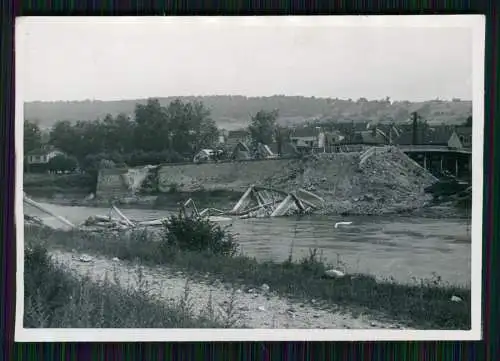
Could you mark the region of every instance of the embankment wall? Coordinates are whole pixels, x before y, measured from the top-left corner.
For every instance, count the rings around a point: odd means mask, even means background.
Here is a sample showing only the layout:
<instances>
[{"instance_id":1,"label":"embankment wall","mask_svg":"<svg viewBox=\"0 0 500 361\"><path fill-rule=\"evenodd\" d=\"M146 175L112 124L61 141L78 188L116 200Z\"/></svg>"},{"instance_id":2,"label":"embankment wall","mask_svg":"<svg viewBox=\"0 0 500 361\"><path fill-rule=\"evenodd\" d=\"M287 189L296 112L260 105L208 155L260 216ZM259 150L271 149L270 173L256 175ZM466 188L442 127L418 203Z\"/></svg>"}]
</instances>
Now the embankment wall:
<instances>
[{"instance_id":1,"label":"embankment wall","mask_svg":"<svg viewBox=\"0 0 500 361\"><path fill-rule=\"evenodd\" d=\"M288 172L291 159L271 159L269 160L255 160L228 162L195 164L191 163L161 165L158 170L158 191L167 192L173 188L181 192L189 192L199 190L226 190L243 191L252 184L264 185L262 180L284 174ZM103 198L111 198L123 196L129 192L122 177L128 169L102 169L99 173L96 195Z\"/></svg>"},{"instance_id":2,"label":"embankment wall","mask_svg":"<svg viewBox=\"0 0 500 361\"><path fill-rule=\"evenodd\" d=\"M123 179L123 175L127 173L128 169L124 168L117 168L113 169L102 169L99 171L96 190L96 196L103 198L118 198L122 197L127 194L128 188L125 183Z\"/></svg>"},{"instance_id":3,"label":"embankment wall","mask_svg":"<svg viewBox=\"0 0 500 361\"><path fill-rule=\"evenodd\" d=\"M275 175L286 173L291 161L290 159L271 159L269 160L255 160L205 164L171 165L161 166L158 172L158 187L160 192L168 192L172 187L182 192L187 192L201 189L208 190L224 190L243 191L253 184L265 185L260 182Z\"/></svg>"}]
</instances>

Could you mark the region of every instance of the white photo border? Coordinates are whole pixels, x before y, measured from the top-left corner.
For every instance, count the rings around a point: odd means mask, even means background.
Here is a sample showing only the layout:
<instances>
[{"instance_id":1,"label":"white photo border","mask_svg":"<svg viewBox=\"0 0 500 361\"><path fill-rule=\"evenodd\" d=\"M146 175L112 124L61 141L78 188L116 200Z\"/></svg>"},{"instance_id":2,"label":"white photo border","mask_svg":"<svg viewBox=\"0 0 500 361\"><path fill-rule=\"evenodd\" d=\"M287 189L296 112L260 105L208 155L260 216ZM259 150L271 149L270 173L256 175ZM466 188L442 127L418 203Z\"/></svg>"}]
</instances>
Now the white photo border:
<instances>
[{"instance_id":1,"label":"white photo border","mask_svg":"<svg viewBox=\"0 0 500 361\"><path fill-rule=\"evenodd\" d=\"M293 16L279 17L275 16L243 17L21 17L16 20L15 45L16 79L15 132L16 170L15 217L17 228L16 280L17 284L15 330L15 342L123 342L198 341L372 341L453 340L480 340L482 336L481 300L482 274L483 169L484 119L484 87L485 19L483 15L385 15L383 16ZM25 55L23 25L32 21L43 22L124 22L145 23L160 22L234 22L248 26L281 26L370 27L424 27L471 28L473 45L472 58L473 70L472 79L473 95L472 99L473 115L472 187L473 191L471 233L472 238L471 253L471 330L421 330L291 329L32 329L23 328L24 308L24 245L23 188L23 110L24 106L23 93L23 56Z\"/></svg>"}]
</instances>

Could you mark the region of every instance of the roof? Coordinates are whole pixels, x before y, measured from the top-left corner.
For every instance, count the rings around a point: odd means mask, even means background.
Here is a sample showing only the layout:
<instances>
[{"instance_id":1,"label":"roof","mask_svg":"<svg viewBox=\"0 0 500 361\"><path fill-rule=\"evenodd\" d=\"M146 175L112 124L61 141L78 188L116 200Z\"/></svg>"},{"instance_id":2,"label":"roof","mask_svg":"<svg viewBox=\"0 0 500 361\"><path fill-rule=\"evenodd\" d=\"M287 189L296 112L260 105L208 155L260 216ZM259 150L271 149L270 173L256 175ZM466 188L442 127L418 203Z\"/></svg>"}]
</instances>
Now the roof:
<instances>
[{"instance_id":1,"label":"roof","mask_svg":"<svg viewBox=\"0 0 500 361\"><path fill-rule=\"evenodd\" d=\"M302 137L296 136L291 136L290 139L297 140L298 142L302 142L313 141L317 140L317 137L315 136L300 136Z\"/></svg>"},{"instance_id":2,"label":"roof","mask_svg":"<svg viewBox=\"0 0 500 361\"><path fill-rule=\"evenodd\" d=\"M297 136L297 142L294 144L296 148L301 147L309 147L311 146L306 143L307 140L310 140L309 137L302 137L298 138Z\"/></svg>"},{"instance_id":3,"label":"roof","mask_svg":"<svg viewBox=\"0 0 500 361\"><path fill-rule=\"evenodd\" d=\"M423 139L423 143L426 144L444 145L448 145L448 142L454 131L452 130L440 128L434 128L434 129L430 131L425 133Z\"/></svg>"},{"instance_id":4,"label":"roof","mask_svg":"<svg viewBox=\"0 0 500 361\"><path fill-rule=\"evenodd\" d=\"M417 140L417 144L425 144L444 145L448 145L448 142L453 133L453 130L446 129L440 128L432 128L423 134L422 135L422 131L418 132ZM406 131L393 141L399 145L411 145L413 142L413 136L411 131Z\"/></svg>"},{"instance_id":5,"label":"roof","mask_svg":"<svg viewBox=\"0 0 500 361\"><path fill-rule=\"evenodd\" d=\"M234 131L229 131L227 134L228 139L240 138L244 138L248 136L249 136L249 134L247 130L232 130Z\"/></svg>"},{"instance_id":6,"label":"roof","mask_svg":"<svg viewBox=\"0 0 500 361\"><path fill-rule=\"evenodd\" d=\"M248 147L248 146L247 142L243 139L235 138L229 138L225 140L224 146L225 148L230 149L234 149L239 143L243 144Z\"/></svg>"},{"instance_id":7,"label":"roof","mask_svg":"<svg viewBox=\"0 0 500 361\"><path fill-rule=\"evenodd\" d=\"M318 131L316 128L306 127L302 127L300 128L296 128L291 131L291 137L295 138L300 137L316 137L318 133Z\"/></svg>"},{"instance_id":8,"label":"roof","mask_svg":"<svg viewBox=\"0 0 500 361\"><path fill-rule=\"evenodd\" d=\"M370 130L368 131L363 131L359 132L363 144L386 144L387 142L385 138L383 136L376 132Z\"/></svg>"},{"instance_id":9,"label":"roof","mask_svg":"<svg viewBox=\"0 0 500 361\"><path fill-rule=\"evenodd\" d=\"M25 155L30 156L32 155L37 156L47 155L49 153L53 152L64 153L50 146L46 146L39 149L36 149L26 153Z\"/></svg>"},{"instance_id":10,"label":"roof","mask_svg":"<svg viewBox=\"0 0 500 361\"><path fill-rule=\"evenodd\" d=\"M472 127L462 126L460 126L455 128L455 132L460 136L460 135L467 136L472 135Z\"/></svg>"}]
</instances>

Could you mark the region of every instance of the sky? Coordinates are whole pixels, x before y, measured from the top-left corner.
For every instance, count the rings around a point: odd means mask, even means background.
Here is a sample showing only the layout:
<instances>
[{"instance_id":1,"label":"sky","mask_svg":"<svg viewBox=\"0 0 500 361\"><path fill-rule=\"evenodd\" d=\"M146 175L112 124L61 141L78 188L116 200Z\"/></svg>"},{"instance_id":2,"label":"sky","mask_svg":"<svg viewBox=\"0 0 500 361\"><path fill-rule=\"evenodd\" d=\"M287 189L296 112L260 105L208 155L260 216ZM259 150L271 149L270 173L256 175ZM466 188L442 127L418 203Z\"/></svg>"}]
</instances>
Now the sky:
<instances>
[{"instance_id":1,"label":"sky","mask_svg":"<svg viewBox=\"0 0 500 361\"><path fill-rule=\"evenodd\" d=\"M20 79L24 101L89 100L111 100L190 95L229 95L268 96L277 94L356 99L360 98L379 99L389 96L392 100L466 99L472 99L472 31L470 27L380 26L371 25L357 26L330 25L320 20L316 25L300 26L293 22L260 19L258 24L236 19L222 20L179 19L173 21L163 17L126 19L120 22L104 19L59 18L55 20L36 18L23 18L16 30L18 56L16 66L22 75Z\"/></svg>"}]
</instances>

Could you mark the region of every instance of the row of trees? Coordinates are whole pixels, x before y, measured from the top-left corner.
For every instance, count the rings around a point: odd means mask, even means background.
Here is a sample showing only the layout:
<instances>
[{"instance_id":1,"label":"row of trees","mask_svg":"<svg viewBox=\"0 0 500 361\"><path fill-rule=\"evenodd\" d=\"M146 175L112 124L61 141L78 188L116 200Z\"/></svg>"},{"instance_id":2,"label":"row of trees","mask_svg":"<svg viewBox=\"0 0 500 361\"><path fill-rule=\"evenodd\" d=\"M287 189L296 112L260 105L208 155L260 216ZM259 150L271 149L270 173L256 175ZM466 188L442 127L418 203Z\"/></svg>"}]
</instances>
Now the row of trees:
<instances>
[{"instance_id":1,"label":"row of trees","mask_svg":"<svg viewBox=\"0 0 500 361\"><path fill-rule=\"evenodd\" d=\"M49 144L78 160L80 167L85 170L92 170L97 168L102 159L108 159L120 164L124 163L131 166L168 162L188 161L201 149L214 147L218 140L219 130L211 117L209 109L200 101L184 102L178 99L173 101L167 106L162 106L157 99L149 99L146 104L137 104L134 113L134 120L122 113L116 116L107 115L103 120L68 122L70 121L58 121L50 131ZM279 132L276 123L277 111L269 112L261 111L252 116L249 131L255 143L269 143ZM40 148L42 141L42 134L37 124L26 120L24 127L24 148L26 153ZM62 164L62 160L57 161Z\"/></svg>"}]
</instances>

